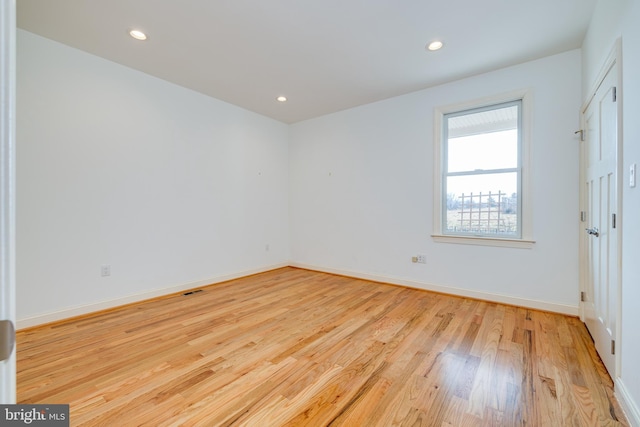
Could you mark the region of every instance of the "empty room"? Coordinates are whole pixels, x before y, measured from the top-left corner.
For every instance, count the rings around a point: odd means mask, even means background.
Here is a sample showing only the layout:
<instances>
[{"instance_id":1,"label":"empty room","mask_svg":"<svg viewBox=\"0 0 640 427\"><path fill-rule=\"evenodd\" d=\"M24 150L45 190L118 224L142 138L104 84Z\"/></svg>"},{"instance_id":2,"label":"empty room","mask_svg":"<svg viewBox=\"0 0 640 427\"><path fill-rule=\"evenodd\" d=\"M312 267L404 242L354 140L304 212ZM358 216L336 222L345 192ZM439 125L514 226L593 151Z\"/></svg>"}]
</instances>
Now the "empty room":
<instances>
[{"instance_id":1,"label":"empty room","mask_svg":"<svg viewBox=\"0 0 640 427\"><path fill-rule=\"evenodd\" d=\"M67 425L78 426L640 426L640 311L634 305L640 298L640 197L635 172L640 156L640 0L502 1L322 1L19 0L2 2L2 258L0 324L0 402L13 408L0 416L21 416L40 405L68 405Z\"/></svg>"}]
</instances>

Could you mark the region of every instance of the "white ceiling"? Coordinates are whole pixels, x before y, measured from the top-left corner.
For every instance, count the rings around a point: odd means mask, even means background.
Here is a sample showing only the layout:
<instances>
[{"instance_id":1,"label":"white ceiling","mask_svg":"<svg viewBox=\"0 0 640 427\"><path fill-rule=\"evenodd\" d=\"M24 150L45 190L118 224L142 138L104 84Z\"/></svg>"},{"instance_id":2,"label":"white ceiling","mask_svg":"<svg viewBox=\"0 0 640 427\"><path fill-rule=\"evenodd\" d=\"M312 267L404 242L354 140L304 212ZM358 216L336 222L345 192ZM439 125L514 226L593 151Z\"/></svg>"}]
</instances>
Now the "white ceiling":
<instances>
[{"instance_id":1,"label":"white ceiling","mask_svg":"<svg viewBox=\"0 0 640 427\"><path fill-rule=\"evenodd\" d=\"M446 82L580 47L597 0L358 0L17 0L18 27L286 123L291 123L418 90ZM131 28L143 29L150 38L144 42L136 41L127 34ZM443 40L445 47L436 53L425 51L425 45L435 39ZM285 95L290 99L285 104L275 101L277 95Z\"/></svg>"}]
</instances>

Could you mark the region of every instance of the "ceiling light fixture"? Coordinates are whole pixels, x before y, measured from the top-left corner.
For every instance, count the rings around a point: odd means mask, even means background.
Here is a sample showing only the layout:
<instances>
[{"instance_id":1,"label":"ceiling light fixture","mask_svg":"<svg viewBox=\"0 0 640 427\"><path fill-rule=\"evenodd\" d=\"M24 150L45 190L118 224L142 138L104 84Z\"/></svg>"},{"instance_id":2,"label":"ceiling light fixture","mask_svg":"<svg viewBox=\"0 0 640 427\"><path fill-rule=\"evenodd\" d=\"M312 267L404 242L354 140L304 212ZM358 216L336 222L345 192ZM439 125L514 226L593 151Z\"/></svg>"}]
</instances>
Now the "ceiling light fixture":
<instances>
[{"instance_id":1,"label":"ceiling light fixture","mask_svg":"<svg viewBox=\"0 0 640 427\"><path fill-rule=\"evenodd\" d=\"M428 50L431 51L436 51L442 48L443 47L443 43L440 41L432 41L427 47Z\"/></svg>"},{"instance_id":2,"label":"ceiling light fixture","mask_svg":"<svg viewBox=\"0 0 640 427\"><path fill-rule=\"evenodd\" d=\"M284 96L278 96L276 99L277 101L282 102L286 102L287 100L288 99Z\"/></svg>"},{"instance_id":3,"label":"ceiling light fixture","mask_svg":"<svg viewBox=\"0 0 640 427\"><path fill-rule=\"evenodd\" d=\"M139 30L134 30L136 29L129 31L130 36L138 40L145 40L147 39L147 35L143 32Z\"/></svg>"}]
</instances>

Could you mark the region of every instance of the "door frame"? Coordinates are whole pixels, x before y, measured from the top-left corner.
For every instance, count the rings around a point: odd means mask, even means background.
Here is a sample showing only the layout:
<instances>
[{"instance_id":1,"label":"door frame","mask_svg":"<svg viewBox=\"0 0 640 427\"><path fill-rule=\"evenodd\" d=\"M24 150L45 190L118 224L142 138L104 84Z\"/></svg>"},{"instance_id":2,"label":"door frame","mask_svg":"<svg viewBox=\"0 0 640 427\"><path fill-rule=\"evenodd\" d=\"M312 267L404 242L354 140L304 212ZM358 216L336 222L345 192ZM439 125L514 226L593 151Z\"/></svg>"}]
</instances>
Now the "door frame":
<instances>
[{"instance_id":1,"label":"door frame","mask_svg":"<svg viewBox=\"0 0 640 427\"><path fill-rule=\"evenodd\" d=\"M615 368L612 374L614 382L620 376L621 360L622 282L622 267L621 263L622 255L623 228L622 205L623 172L622 167L622 118L623 106L622 73L622 41L618 38L606 59L580 110L581 135L584 135L585 125L585 115L590 104L593 100L597 91L612 67L616 66L617 81L616 92L617 124L616 159L616 225L618 236L616 248L617 254L617 280L615 284L616 290L616 304L615 357ZM579 287L581 292L586 291L589 271L588 262L588 236L585 231L585 223L580 213L579 248ZM585 184L583 185L586 172L585 142L581 137L580 146L580 182L579 195L581 212L587 212ZM581 321L585 322L585 305L580 299L579 312Z\"/></svg>"},{"instance_id":2,"label":"door frame","mask_svg":"<svg viewBox=\"0 0 640 427\"><path fill-rule=\"evenodd\" d=\"M15 316L16 240L15 216L16 212L15 174L16 156L16 105L15 101L16 85L16 0L1 0L0 5L0 143L0 230L0 263L2 267L0 271L0 320L9 320L15 325L16 320ZM14 344L10 357L5 361L0 361L0 403L11 404L16 402L16 352Z\"/></svg>"}]
</instances>

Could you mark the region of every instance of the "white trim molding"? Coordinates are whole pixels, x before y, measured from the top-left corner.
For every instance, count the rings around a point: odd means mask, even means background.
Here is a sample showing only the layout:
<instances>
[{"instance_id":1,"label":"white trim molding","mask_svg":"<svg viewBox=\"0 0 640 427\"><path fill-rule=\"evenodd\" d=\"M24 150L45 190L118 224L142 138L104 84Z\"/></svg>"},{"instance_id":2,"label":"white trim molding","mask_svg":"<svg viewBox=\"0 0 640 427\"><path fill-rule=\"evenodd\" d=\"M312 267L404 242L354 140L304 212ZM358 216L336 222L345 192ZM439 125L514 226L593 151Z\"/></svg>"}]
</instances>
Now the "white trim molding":
<instances>
[{"instance_id":1,"label":"white trim molding","mask_svg":"<svg viewBox=\"0 0 640 427\"><path fill-rule=\"evenodd\" d=\"M9 0L0 2L0 166L0 320L6 320L15 323L16 252L16 177L15 173L16 155L16 126L15 122L16 102L16 0ZM16 402L16 351L14 345L8 359L0 362L0 403L11 404Z\"/></svg>"},{"instance_id":2,"label":"white trim molding","mask_svg":"<svg viewBox=\"0 0 640 427\"><path fill-rule=\"evenodd\" d=\"M427 283L414 280L340 269L328 268L297 262L288 262L216 277L131 295L111 300L73 307L58 311L17 320L17 329L23 329L93 313L172 294L219 283L286 267L292 267L367 280L416 289L516 306L564 314L574 316L578 316L578 306L566 305L544 301L527 299L505 295Z\"/></svg>"},{"instance_id":3,"label":"white trim molding","mask_svg":"<svg viewBox=\"0 0 640 427\"><path fill-rule=\"evenodd\" d=\"M621 378L617 378L615 382L615 388L614 393L620 404L629 422L630 426L635 427L640 427L640 410L629 393L626 387Z\"/></svg>"},{"instance_id":4,"label":"white trim molding","mask_svg":"<svg viewBox=\"0 0 640 427\"><path fill-rule=\"evenodd\" d=\"M509 239L485 237L459 236L457 235L443 235L433 234L432 237L435 242L444 243L463 244L485 246L506 247L524 249L529 249L533 248L535 241L519 239Z\"/></svg>"},{"instance_id":5,"label":"white trim molding","mask_svg":"<svg viewBox=\"0 0 640 427\"><path fill-rule=\"evenodd\" d=\"M616 313L614 338L618 349L622 349L622 333L621 329L622 321L622 264L620 260L622 259L624 228L623 211L623 178L624 174L623 165L623 122L623 93L622 58L622 39L618 38L615 42L601 68L580 110L581 120L581 128L585 130L585 113L594 99L597 91L604 81L609 72L615 67L617 85L616 89L618 130L617 136L616 155L617 160L616 171L616 205L614 209L618 213L616 226L618 235L616 247L618 261L616 265L616 300L614 301ZM586 291L588 286L588 259L587 247L588 241L586 234L582 231L583 223L579 223L580 228L579 247L579 288L581 292ZM586 159L581 146L580 163L580 211L587 211L586 203L587 197L583 183L585 181ZM622 362L622 350L615 353L615 371L612 376L617 379L620 375ZM585 304L579 302L579 316L582 322L586 321Z\"/></svg>"},{"instance_id":6,"label":"white trim molding","mask_svg":"<svg viewBox=\"0 0 640 427\"><path fill-rule=\"evenodd\" d=\"M32 327L93 313L147 300L210 285L216 284L273 270L289 266L289 263L282 263L220 276L153 290L106 301L72 307L27 318L17 320L17 328L18 330Z\"/></svg>"},{"instance_id":7,"label":"white trim molding","mask_svg":"<svg viewBox=\"0 0 640 427\"><path fill-rule=\"evenodd\" d=\"M293 267L339 275L383 283L407 287L422 290L492 302L533 309L564 314L574 316L578 316L578 306L567 305L537 300L526 299L502 294L498 294L433 284L413 280L354 271L320 267L303 263L293 262L289 265Z\"/></svg>"},{"instance_id":8,"label":"white trim molding","mask_svg":"<svg viewBox=\"0 0 640 427\"><path fill-rule=\"evenodd\" d=\"M432 237L434 241L441 243L450 243L492 246L502 246L518 248L531 248L535 242L533 238L531 182L531 140L533 124L533 91L529 89L522 89L461 103L434 108L433 146L434 152L433 177L433 228ZM442 227L443 214L442 210L443 199L442 194L443 150L442 143L444 116L450 113L489 106L513 101L522 100L522 136L520 158L522 199L521 204L521 236L516 239L499 239L492 236L454 236L463 238L453 240L444 238Z\"/></svg>"}]
</instances>

